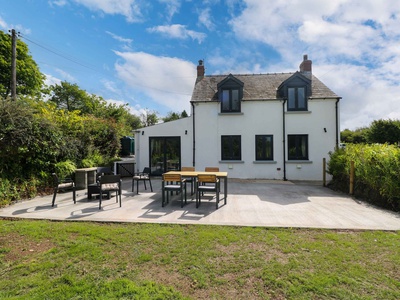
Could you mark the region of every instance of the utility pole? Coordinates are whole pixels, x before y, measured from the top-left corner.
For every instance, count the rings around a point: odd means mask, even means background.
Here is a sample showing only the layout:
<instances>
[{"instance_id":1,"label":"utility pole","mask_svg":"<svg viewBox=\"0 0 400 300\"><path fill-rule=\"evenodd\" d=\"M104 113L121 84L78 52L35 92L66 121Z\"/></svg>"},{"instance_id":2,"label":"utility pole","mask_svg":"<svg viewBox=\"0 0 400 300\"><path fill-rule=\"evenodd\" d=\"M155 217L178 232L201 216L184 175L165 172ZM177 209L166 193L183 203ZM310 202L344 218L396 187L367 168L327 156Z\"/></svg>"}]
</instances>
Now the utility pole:
<instances>
[{"instance_id":1,"label":"utility pole","mask_svg":"<svg viewBox=\"0 0 400 300\"><path fill-rule=\"evenodd\" d=\"M13 29L11 30L12 42L12 52L11 71L11 96L12 100L16 101L16 34L15 29Z\"/></svg>"}]
</instances>

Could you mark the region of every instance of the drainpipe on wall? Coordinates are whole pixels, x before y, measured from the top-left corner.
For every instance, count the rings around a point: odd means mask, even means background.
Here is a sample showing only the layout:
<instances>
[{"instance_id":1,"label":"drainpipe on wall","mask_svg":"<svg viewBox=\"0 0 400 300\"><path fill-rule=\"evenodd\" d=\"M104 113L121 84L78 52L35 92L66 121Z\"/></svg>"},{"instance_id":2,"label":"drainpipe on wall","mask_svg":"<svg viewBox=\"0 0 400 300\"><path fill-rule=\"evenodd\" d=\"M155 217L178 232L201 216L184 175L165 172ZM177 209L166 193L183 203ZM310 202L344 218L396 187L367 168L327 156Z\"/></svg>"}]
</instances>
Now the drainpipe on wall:
<instances>
[{"instance_id":1,"label":"drainpipe on wall","mask_svg":"<svg viewBox=\"0 0 400 300\"><path fill-rule=\"evenodd\" d=\"M341 98L339 97L338 97L335 103L335 109L336 125L336 149L340 148L339 147L339 139L340 141L339 134L340 136L339 129L339 119L338 104Z\"/></svg>"},{"instance_id":2,"label":"drainpipe on wall","mask_svg":"<svg viewBox=\"0 0 400 300\"><path fill-rule=\"evenodd\" d=\"M192 108L192 118L193 126L192 124L193 130L192 128L193 134L193 147L192 152L193 150L192 156L193 154L192 162L192 166L195 167L195 106L193 102L191 102Z\"/></svg>"},{"instance_id":3,"label":"drainpipe on wall","mask_svg":"<svg viewBox=\"0 0 400 300\"><path fill-rule=\"evenodd\" d=\"M286 140L285 135L286 137L285 120L285 104L287 100L285 97L283 100L282 109L283 125L282 129L283 127L283 180L285 181L287 180L286 175L286 150L285 152L286 146Z\"/></svg>"},{"instance_id":4,"label":"drainpipe on wall","mask_svg":"<svg viewBox=\"0 0 400 300\"><path fill-rule=\"evenodd\" d=\"M140 161L140 132L142 131L138 130L136 130L134 131L135 135L135 163L136 171L134 172L139 172L139 167L141 165L137 163Z\"/></svg>"}]
</instances>

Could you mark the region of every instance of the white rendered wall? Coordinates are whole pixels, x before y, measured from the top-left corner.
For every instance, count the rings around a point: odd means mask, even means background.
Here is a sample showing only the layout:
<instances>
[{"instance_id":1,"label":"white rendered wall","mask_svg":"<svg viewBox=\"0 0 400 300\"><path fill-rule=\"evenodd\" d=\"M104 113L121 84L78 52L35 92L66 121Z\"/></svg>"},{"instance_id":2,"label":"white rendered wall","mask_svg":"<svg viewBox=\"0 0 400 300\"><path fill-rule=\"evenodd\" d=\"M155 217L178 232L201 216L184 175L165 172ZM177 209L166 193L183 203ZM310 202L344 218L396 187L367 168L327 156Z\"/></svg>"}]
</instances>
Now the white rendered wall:
<instances>
[{"instance_id":1,"label":"white rendered wall","mask_svg":"<svg viewBox=\"0 0 400 300\"><path fill-rule=\"evenodd\" d=\"M141 171L145 167L149 165L149 137L181 136L181 166L193 166L193 117L195 121L195 156L194 161L196 170L203 170L208 166L219 167L221 171L228 171L230 178L284 179L283 140L283 101L274 100L270 101L248 101L242 102L241 113L235 114L220 114L220 102L212 102L196 103L190 117L140 129L135 135L135 145L137 169ZM325 100L309 100L307 112L285 112L285 138L286 142L285 153L287 153L287 134L308 134L309 161L288 161L286 156L286 180L322 180L323 174L322 158L330 159L328 153L334 150L336 143L336 132L335 99ZM241 135L242 161L221 161L221 135ZM273 135L273 161L255 161L255 135Z\"/></svg>"},{"instance_id":2,"label":"white rendered wall","mask_svg":"<svg viewBox=\"0 0 400 300\"><path fill-rule=\"evenodd\" d=\"M139 129L135 134L135 149L136 171L138 172L142 171L144 167L148 167L150 163L149 150L149 137L174 137L181 136L181 166L191 166L192 164L193 135L192 128L192 116L185 118L151 126ZM184 132L187 131L187 134Z\"/></svg>"}]
</instances>

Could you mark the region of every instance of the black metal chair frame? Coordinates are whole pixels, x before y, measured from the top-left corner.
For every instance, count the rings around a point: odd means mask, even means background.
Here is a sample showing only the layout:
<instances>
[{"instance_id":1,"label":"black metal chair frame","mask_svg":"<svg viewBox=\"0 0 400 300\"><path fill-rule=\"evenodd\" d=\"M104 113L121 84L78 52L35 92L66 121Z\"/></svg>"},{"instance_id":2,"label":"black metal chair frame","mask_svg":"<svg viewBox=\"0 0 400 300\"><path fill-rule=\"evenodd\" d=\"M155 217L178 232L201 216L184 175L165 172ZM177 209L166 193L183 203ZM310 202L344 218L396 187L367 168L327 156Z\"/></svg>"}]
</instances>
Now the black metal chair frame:
<instances>
[{"instance_id":1,"label":"black metal chair frame","mask_svg":"<svg viewBox=\"0 0 400 300\"><path fill-rule=\"evenodd\" d=\"M143 171L144 172L135 173L133 177L132 178L132 192L134 192L134 184L136 180L136 186L137 194L139 194L139 182L142 181L143 181L145 189L146 190L147 190L146 181L149 181L151 192L153 192L153 190L150 175L151 171L149 167L145 167Z\"/></svg>"},{"instance_id":2,"label":"black metal chair frame","mask_svg":"<svg viewBox=\"0 0 400 300\"><path fill-rule=\"evenodd\" d=\"M220 184L219 180L216 175L199 175L197 176L196 185L196 208L200 207L201 201L201 196L205 193L213 192L216 193L216 209L218 209L220 200L219 194L220 192Z\"/></svg>"},{"instance_id":3,"label":"black metal chair frame","mask_svg":"<svg viewBox=\"0 0 400 300\"><path fill-rule=\"evenodd\" d=\"M180 193L181 197L181 207L183 207L187 202L187 196L186 179L182 178L183 177L179 174L163 174L162 181L162 207L169 203L169 192L174 192ZM165 194L166 192L167 196L165 198Z\"/></svg>"},{"instance_id":4,"label":"black metal chair frame","mask_svg":"<svg viewBox=\"0 0 400 300\"><path fill-rule=\"evenodd\" d=\"M100 194L100 177L103 175L112 175L114 174L110 167L98 167L96 173L96 183L90 184L87 187L87 198L90 199L92 198L93 194ZM105 192L106 195L107 193L107 197L110 198L110 192Z\"/></svg>"},{"instance_id":5,"label":"black metal chair frame","mask_svg":"<svg viewBox=\"0 0 400 300\"><path fill-rule=\"evenodd\" d=\"M75 184L73 180L69 178L62 180L59 179L56 173L52 173L53 180L54 186L54 192L52 202L52 207L54 207L56 196L59 190L63 190L72 189L73 195L73 200L75 205L76 201L76 189Z\"/></svg>"},{"instance_id":6,"label":"black metal chair frame","mask_svg":"<svg viewBox=\"0 0 400 300\"><path fill-rule=\"evenodd\" d=\"M103 196L102 198L103 193L110 192L116 192L116 201L117 203L119 199L119 204L120 208L122 205L122 201L121 197L122 191L122 182L121 177L118 173L118 175L104 175L100 177L100 190L99 205L99 209L101 209L102 201Z\"/></svg>"}]
</instances>

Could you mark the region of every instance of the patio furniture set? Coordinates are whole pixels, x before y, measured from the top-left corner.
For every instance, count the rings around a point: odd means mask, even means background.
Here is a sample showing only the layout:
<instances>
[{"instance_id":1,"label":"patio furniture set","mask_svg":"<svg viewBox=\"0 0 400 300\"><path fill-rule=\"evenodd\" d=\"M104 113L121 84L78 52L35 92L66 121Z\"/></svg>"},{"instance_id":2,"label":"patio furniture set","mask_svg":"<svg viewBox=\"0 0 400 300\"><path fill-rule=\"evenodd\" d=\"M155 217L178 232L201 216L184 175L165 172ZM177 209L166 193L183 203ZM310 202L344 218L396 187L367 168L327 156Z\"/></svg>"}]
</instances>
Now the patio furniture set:
<instances>
[{"instance_id":1,"label":"patio furniture set","mask_svg":"<svg viewBox=\"0 0 400 300\"><path fill-rule=\"evenodd\" d=\"M190 191L191 195L196 194L196 209L200 206L201 200L205 193L210 194L215 194L216 202L216 209L219 209L221 185L221 179L224 179L224 203L226 206L227 200L227 172L220 172L218 168L206 168L205 171L197 171L192 167L182 167L180 171L170 171L162 174L162 207L168 204L173 192L180 194L181 208L187 203L187 184L189 183L191 187ZM99 210L101 208L103 196L110 200L112 192L116 192L116 201L121 208L122 182L121 175L114 174L110 167L97 167L94 182L87 182L87 198L92 199L95 195L99 200ZM53 173L54 183L54 193L52 202L52 206L54 206L57 193L60 190L72 190L74 203L76 203L76 186L74 181L70 179L64 180L60 180L55 173ZM139 182L143 181L146 191L147 189L146 181L148 182L151 190L153 192L150 173L150 168L146 167L142 172L136 173L132 177L132 191L133 193L136 181L136 193L139 194Z\"/></svg>"}]
</instances>

